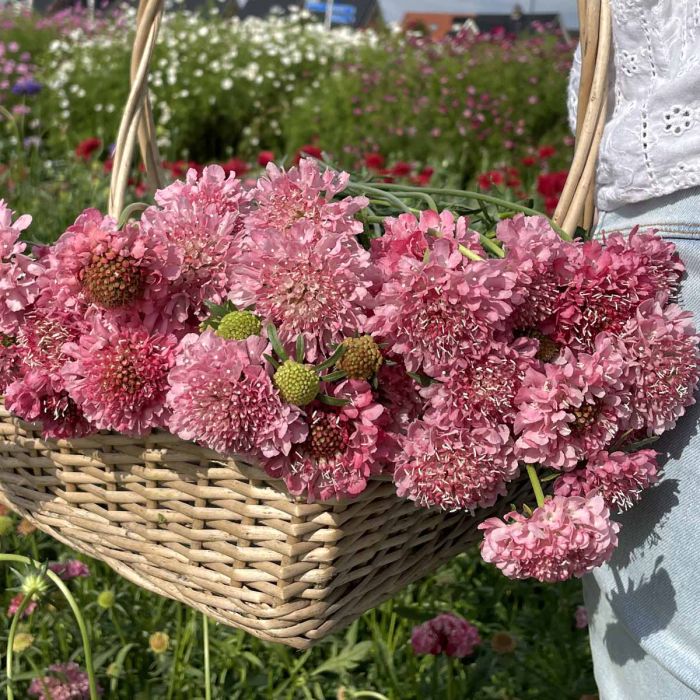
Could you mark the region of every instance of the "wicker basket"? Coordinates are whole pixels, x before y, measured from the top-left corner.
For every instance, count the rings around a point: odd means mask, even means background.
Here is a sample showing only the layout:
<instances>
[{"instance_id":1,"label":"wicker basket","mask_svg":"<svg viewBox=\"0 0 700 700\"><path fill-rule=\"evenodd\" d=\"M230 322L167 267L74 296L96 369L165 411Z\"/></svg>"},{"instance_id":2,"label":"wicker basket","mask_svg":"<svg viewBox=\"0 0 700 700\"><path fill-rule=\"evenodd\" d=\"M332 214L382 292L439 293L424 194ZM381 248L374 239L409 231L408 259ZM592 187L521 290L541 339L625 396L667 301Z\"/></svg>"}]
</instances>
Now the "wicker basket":
<instances>
[{"instance_id":1,"label":"wicker basket","mask_svg":"<svg viewBox=\"0 0 700 700\"><path fill-rule=\"evenodd\" d=\"M40 428L11 416L0 402L0 500L55 538L110 565L115 571L144 588L185 603L226 624L239 627L263 639L304 648L352 620L465 549L477 539L476 525L495 511L480 511L478 520L464 513L448 514L435 510L422 510L396 496L390 480L375 479L359 497L351 502L310 504L293 499L280 481L270 479L263 471L160 431L139 440L108 432L73 440L43 440ZM593 166L604 117L605 72L610 43L610 18L606 3L587 1L581 90L579 140L571 176L557 220L567 231L591 220ZM147 85L148 67L163 9L161 0L141 0L132 63L132 88L118 136L109 208L112 215L120 216L132 154L137 137L152 184L161 185ZM517 497L525 486L516 484L504 505Z\"/></svg>"}]
</instances>

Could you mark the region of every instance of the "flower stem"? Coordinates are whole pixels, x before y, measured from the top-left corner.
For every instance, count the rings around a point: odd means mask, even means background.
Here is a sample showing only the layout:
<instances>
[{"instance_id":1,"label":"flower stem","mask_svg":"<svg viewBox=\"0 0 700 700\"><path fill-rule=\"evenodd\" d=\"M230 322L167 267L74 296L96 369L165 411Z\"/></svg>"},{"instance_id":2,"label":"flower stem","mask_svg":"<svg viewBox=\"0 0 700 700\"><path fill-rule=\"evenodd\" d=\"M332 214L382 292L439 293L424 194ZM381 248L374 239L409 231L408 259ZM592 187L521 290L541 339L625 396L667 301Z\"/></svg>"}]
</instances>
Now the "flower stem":
<instances>
[{"instance_id":1,"label":"flower stem","mask_svg":"<svg viewBox=\"0 0 700 700\"><path fill-rule=\"evenodd\" d=\"M473 261L483 261L483 258L462 244L459 244L458 248L460 253L465 257Z\"/></svg>"},{"instance_id":2,"label":"flower stem","mask_svg":"<svg viewBox=\"0 0 700 700\"><path fill-rule=\"evenodd\" d=\"M534 465L527 464L526 468L536 499L538 507L542 507L544 504L544 494Z\"/></svg>"},{"instance_id":3,"label":"flower stem","mask_svg":"<svg viewBox=\"0 0 700 700\"><path fill-rule=\"evenodd\" d=\"M82 641L85 660L85 667L88 677L90 696L90 700L97 700L98 696L96 679L93 665L92 654L86 623L81 611L73 596L60 577L50 570L45 574L56 586L61 592L68 603L76 619L80 632ZM24 556L9 554L0 554L0 563L7 562L15 562L37 567L41 566L39 562L34 561ZM26 600L30 596L24 596Z\"/></svg>"},{"instance_id":4,"label":"flower stem","mask_svg":"<svg viewBox=\"0 0 700 700\"><path fill-rule=\"evenodd\" d=\"M418 187L385 183L376 183L370 188L375 191L389 190L401 194L412 195L416 192L424 192L430 194L438 194L482 201L506 209L534 216L544 216L541 212L523 205L479 192L454 189L444 189L432 187ZM561 238L568 241L573 240L570 235L549 219L551 225ZM353 187L358 187L358 183L353 183ZM365 185L359 185L360 189Z\"/></svg>"},{"instance_id":5,"label":"flower stem","mask_svg":"<svg viewBox=\"0 0 700 700\"><path fill-rule=\"evenodd\" d=\"M205 700L211 700L212 696L211 673L208 622L207 614L202 614L203 634L204 669L205 693Z\"/></svg>"},{"instance_id":6,"label":"flower stem","mask_svg":"<svg viewBox=\"0 0 700 700\"><path fill-rule=\"evenodd\" d=\"M483 247L493 254L499 258L504 258L505 254L504 250L493 240L484 234L480 234L480 241Z\"/></svg>"},{"instance_id":7,"label":"flower stem","mask_svg":"<svg viewBox=\"0 0 700 700\"><path fill-rule=\"evenodd\" d=\"M14 615L12 620L7 643L6 661L7 693L7 700L14 700L13 680L14 670L14 650L13 648L18 625L23 613L31 601L32 595L25 595L22 600L17 610Z\"/></svg>"}]
</instances>

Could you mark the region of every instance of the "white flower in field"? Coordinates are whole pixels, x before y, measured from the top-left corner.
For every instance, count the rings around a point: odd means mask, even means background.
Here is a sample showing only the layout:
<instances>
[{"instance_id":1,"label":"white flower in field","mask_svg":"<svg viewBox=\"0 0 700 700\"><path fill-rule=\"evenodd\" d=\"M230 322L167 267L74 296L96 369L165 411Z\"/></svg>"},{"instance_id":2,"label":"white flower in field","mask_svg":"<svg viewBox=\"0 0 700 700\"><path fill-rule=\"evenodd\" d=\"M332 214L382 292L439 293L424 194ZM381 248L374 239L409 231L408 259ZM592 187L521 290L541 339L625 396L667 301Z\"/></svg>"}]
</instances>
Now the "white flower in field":
<instances>
[{"instance_id":1,"label":"white flower in field","mask_svg":"<svg viewBox=\"0 0 700 700\"><path fill-rule=\"evenodd\" d=\"M113 113L115 110L115 105L114 105L110 103L105 106L105 111L108 113Z\"/></svg>"},{"instance_id":2,"label":"white flower in field","mask_svg":"<svg viewBox=\"0 0 700 700\"><path fill-rule=\"evenodd\" d=\"M98 103L94 105L94 111L97 112L101 112L103 108L103 105L99 103Z\"/></svg>"},{"instance_id":3,"label":"white flower in field","mask_svg":"<svg viewBox=\"0 0 700 700\"><path fill-rule=\"evenodd\" d=\"M65 110L61 112L61 118L64 120L68 120L70 117L70 111L66 110Z\"/></svg>"},{"instance_id":4,"label":"white flower in field","mask_svg":"<svg viewBox=\"0 0 700 700\"><path fill-rule=\"evenodd\" d=\"M233 81L231 78L227 77L228 78L224 78L221 82L221 86L223 90L228 91L233 87Z\"/></svg>"}]
</instances>

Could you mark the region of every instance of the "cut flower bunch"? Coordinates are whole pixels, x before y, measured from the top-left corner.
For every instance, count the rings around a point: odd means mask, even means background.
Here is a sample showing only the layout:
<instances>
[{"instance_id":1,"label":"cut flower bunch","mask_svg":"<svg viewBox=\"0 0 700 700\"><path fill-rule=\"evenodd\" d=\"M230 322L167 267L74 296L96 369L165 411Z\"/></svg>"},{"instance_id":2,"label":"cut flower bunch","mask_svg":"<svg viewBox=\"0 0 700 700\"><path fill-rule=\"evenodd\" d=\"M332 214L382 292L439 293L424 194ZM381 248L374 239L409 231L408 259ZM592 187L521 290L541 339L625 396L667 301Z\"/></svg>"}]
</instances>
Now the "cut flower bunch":
<instances>
[{"instance_id":1,"label":"cut flower bunch","mask_svg":"<svg viewBox=\"0 0 700 700\"><path fill-rule=\"evenodd\" d=\"M53 246L29 246L19 238L31 223L0 202L0 385L8 411L40 425L47 438L70 439L103 430L137 436L162 429L235 458L260 464L271 477L283 479L291 494L311 500L348 499L361 493L373 477L393 478L398 494L422 507L474 512L507 501L512 484L530 478L535 504L516 504L511 514L483 521L482 555L510 577L557 581L584 574L611 557L619 528L610 511L630 507L658 478L657 454L647 444L672 427L692 402L699 375L698 338L689 315L675 304L684 268L672 244L649 232L571 240L536 211L482 194L359 181L307 159L286 171L270 163L258 182L246 182L214 165L160 190L137 222L126 212L121 222L86 209Z\"/></svg>"}]
</instances>

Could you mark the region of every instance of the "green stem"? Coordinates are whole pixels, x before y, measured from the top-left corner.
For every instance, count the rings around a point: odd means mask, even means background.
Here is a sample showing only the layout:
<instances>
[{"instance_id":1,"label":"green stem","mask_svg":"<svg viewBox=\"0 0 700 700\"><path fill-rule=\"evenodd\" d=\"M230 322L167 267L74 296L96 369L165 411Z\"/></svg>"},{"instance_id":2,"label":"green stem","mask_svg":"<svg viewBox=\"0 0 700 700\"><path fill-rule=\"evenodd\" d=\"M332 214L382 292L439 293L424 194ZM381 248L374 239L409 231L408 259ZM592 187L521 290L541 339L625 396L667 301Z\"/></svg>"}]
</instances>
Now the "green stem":
<instances>
[{"instance_id":1,"label":"green stem","mask_svg":"<svg viewBox=\"0 0 700 700\"><path fill-rule=\"evenodd\" d=\"M7 695L7 700L14 700L14 691L12 686L14 673L14 652L13 647L18 625L22 615L33 597L29 595L25 595L13 617L8 637L6 659Z\"/></svg>"},{"instance_id":2,"label":"green stem","mask_svg":"<svg viewBox=\"0 0 700 700\"><path fill-rule=\"evenodd\" d=\"M534 209L506 200L482 193L473 191L454 189L445 189L430 187L418 187L399 185L387 183L376 183L372 189L376 191L388 190L395 191L400 193L413 194L421 191L430 194L438 194L482 201L506 209L534 216L544 216L542 213ZM572 240L571 236L549 219L551 225L561 238L568 241ZM353 183L354 187L362 188L365 186Z\"/></svg>"},{"instance_id":3,"label":"green stem","mask_svg":"<svg viewBox=\"0 0 700 700\"><path fill-rule=\"evenodd\" d=\"M364 193L374 195L383 199L393 204L404 212L411 213L413 210L398 198L390 193L376 187L364 184L352 183L348 186L348 189L356 189Z\"/></svg>"},{"instance_id":4,"label":"green stem","mask_svg":"<svg viewBox=\"0 0 700 700\"><path fill-rule=\"evenodd\" d=\"M69 590L61 579L53 572L49 570L46 575L60 591L68 603L77 621L81 636L85 660L85 667L88 677L90 696L91 700L98 700L97 686L92 659L92 653L86 623L78 605ZM7 562L15 562L39 568L41 564L24 556L7 554L0 554L0 563Z\"/></svg>"},{"instance_id":5,"label":"green stem","mask_svg":"<svg viewBox=\"0 0 700 700\"><path fill-rule=\"evenodd\" d=\"M505 257L505 253L501 247L493 240L484 234L480 234L480 241L483 247L500 259Z\"/></svg>"},{"instance_id":6,"label":"green stem","mask_svg":"<svg viewBox=\"0 0 700 700\"><path fill-rule=\"evenodd\" d=\"M465 246L460 243L458 247L460 253L465 257L473 261L483 261L483 258Z\"/></svg>"},{"instance_id":7,"label":"green stem","mask_svg":"<svg viewBox=\"0 0 700 700\"><path fill-rule=\"evenodd\" d=\"M205 695L205 700L211 700L212 696L211 674L210 659L208 620L207 616L203 613L202 617L203 623L203 636L204 658Z\"/></svg>"},{"instance_id":8,"label":"green stem","mask_svg":"<svg viewBox=\"0 0 700 700\"><path fill-rule=\"evenodd\" d=\"M534 465L527 464L526 468L536 499L538 507L544 506L544 494Z\"/></svg>"}]
</instances>

